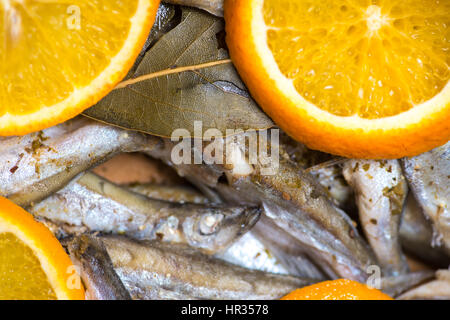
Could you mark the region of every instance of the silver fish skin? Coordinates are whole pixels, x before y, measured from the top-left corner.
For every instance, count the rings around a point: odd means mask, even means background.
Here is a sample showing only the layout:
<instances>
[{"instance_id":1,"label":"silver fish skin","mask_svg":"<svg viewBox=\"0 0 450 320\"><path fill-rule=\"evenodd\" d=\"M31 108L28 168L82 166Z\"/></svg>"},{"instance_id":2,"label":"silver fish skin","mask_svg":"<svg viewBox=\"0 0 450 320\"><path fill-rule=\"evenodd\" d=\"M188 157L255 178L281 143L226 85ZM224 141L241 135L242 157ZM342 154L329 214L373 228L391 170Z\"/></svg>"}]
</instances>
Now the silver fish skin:
<instances>
[{"instance_id":1,"label":"silver fish skin","mask_svg":"<svg viewBox=\"0 0 450 320\"><path fill-rule=\"evenodd\" d=\"M38 201L58 190L68 183L78 174L107 159L120 152L132 152L152 147L148 138L144 135L105 125L85 118L80 117L39 132L20 137L14 137L0 138L0 195L8 198L23 207Z\"/></svg>"},{"instance_id":2,"label":"silver fish skin","mask_svg":"<svg viewBox=\"0 0 450 320\"><path fill-rule=\"evenodd\" d=\"M281 274L288 274L300 277L307 277L317 279L327 279L324 275L304 253L301 249L301 244L287 233L275 226L262 215L260 219L253 228L240 239L224 252L216 255L216 257L242 267L274 273ZM230 187L219 183L216 188L222 194L226 194L231 197L230 203L239 203L239 200L233 199L234 192L230 195L227 191Z\"/></svg>"},{"instance_id":3,"label":"silver fish skin","mask_svg":"<svg viewBox=\"0 0 450 320\"><path fill-rule=\"evenodd\" d=\"M207 197L206 197L199 192L193 188L189 186L169 185L145 184L140 184L136 185L132 185L127 188L132 191L153 199L162 200L172 202L181 203L185 203L206 204L210 202Z\"/></svg>"},{"instance_id":4,"label":"silver fish skin","mask_svg":"<svg viewBox=\"0 0 450 320\"><path fill-rule=\"evenodd\" d=\"M182 297L187 297L193 299L215 299L219 300L240 299L250 300L257 299L277 299L297 288L312 284L313 280L273 274L242 268L200 253L196 250L181 245L147 241L133 241L124 237L107 236L102 239L112 260L115 269L134 299L166 299Z\"/></svg>"},{"instance_id":5,"label":"silver fish skin","mask_svg":"<svg viewBox=\"0 0 450 320\"><path fill-rule=\"evenodd\" d=\"M67 249L70 255L72 262L80 269L81 277L86 289L86 300L131 300L131 296L114 270L112 262L101 240L92 235L83 235L81 236L64 240L63 244Z\"/></svg>"},{"instance_id":6,"label":"silver fish skin","mask_svg":"<svg viewBox=\"0 0 450 320\"><path fill-rule=\"evenodd\" d=\"M67 233L100 232L126 235L135 239L157 239L169 242L184 243L202 250L206 253L211 254L224 250L246 232L252 228L259 218L260 214L260 208L238 207L172 203L165 201L151 199L118 186L92 173L86 173L58 192L37 204L29 208L30 213L39 218L43 218L57 224Z\"/></svg>"},{"instance_id":7,"label":"silver fish skin","mask_svg":"<svg viewBox=\"0 0 450 320\"><path fill-rule=\"evenodd\" d=\"M255 236L253 231L258 224L249 232L244 235L230 247L222 253L215 255L215 257L236 265L249 269L256 270L278 274L289 274L289 271L283 266L270 249L266 246Z\"/></svg>"},{"instance_id":8,"label":"silver fish skin","mask_svg":"<svg viewBox=\"0 0 450 320\"><path fill-rule=\"evenodd\" d=\"M296 241L283 231L273 227L269 229L260 219L251 230L245 234L230 247L224 251L215 255L215 257L246 268L280 274L288 274L300 277L308 277L318 279L325 279L324 275L317 268L296 246ZM150 186L142 186L132 187L132 191L143 192L147 195L156 197L162 200L174 202L184 202L197 199L209 203L208 199L199 194L195 189L176 186L161 186L152 185Z\"/></svg>"},{"instance_id":9,"label":"silver fish skin","mask_svg":"<svg viewBox=\"0 0 450 320\"><path fill-rule=\"evenodd\" d=\"M204 161L203 165L191 164L174 165L170 156L175 143L164 139L164 148L155 152L151 151L146 154L162 160L175 168L180 175L213 189L217 187L221 177L226 177L229 189L225 198L240 204L263 205L266 216L270 218L273 223L297 240L302 246L308 250L308 255L319 265L325 265L335 275L342 277L364 282L368 277L367 270L368 266L376 264L376 259L367 244L360 236L347 215L333 204L326 193L313 177L291 161L282 157L280 158L278 172L274 175L263 175L264 161L260 161L256 164L248 163L248 149L242 144L233 139L237 136L214 142L219 146L226 147L226 151L221 154L229 154L228 163L224 160L225 165L204 163L214 163L214 159L208 159L208 155L204 154ZM194 150L198 147L194 144L192 154L201 154L201 150ZM273 145L274 151L283 146Z\"/></svg>"},{"instance_id":10,"label":"silver fish skin","mask_svg":"<svg viewBox=\"0 0 450 320\"><path fill-rule=\"evenodd\" d=\"M398 297L399 300L450 300L450 270L438 270L436 273L436 279L408 291Z\"/></svg>"},{"instance_id":11,"label":"silver fish skin","mask_svg":"<svg viewBox=\"0 0 450 320\"><path fill-rule=\"evenodd\" d=\"M260 220L250 231L246 233L230 247L224 251L215 255L215 257L246 268L256 270L280 274L289 274L295 276L321 279L323 275L312 263L309 259L297 250L286 250L286 248L280 246L280 241L284 239L283 243L291 247L295 247L295 241L287 234L283 231L276 233L272 229L262 228L262 224ZM172 202L185 203L209 203L209 200L194 189L187 186L163 186L151 184L131 186L130 190L143 194L149 197ZM272 241L262 241L268 237Z\"/></svg>"},{"instance_id":12,"label":"silver fish skin","mask_svg":"<svg viewBox=\"0 0 450 320\"><path fill-rule=\"evenodd\" d=\"M215 256L236 265L251 269L280 274L288 274L293 276L311 278L322 280L328 279L324 274L311 260L303 251L297 241L281 230L272 224L264 223L264 214L258 222L249 233L245 234L242 238L224 252Z\"/></svg>"},{"instance_id":13,"label":"silver fish skin","mask_svg":"<svg viewBox=\"0 0 450 320\"><path fill-rule=\"evenodd\" d=\"M402 159L404 173L414 195L425 215L432 223L435 233L433 241L433 245L437 246L443 245L446 251L450 253L450 141L447 144L415 157L407 158Z\"/></svg>"},{"instance_id":14,"label":"silver fish skin","mask_svg":"<svg viewBox=\"0 0 450 320\"><path fill-rule=\"evenodd\" d=\"M194 7L208 11L208 12L220 17L223 17L224 12L223 11L223 6L224 0L163 0L164 2L177 5L190 6Z\"/></svg>"},{"instance_id":15,"label":"silver fish skin","mask_svg":"<svg viewBox=\"0 0 450 320\"><path fill-rule=\"evenodd\" d=\"M281 158L278 174L265 176L260 174L258 165L253 166L253 171L249 176L236 175L232 172L236 168L243 167L242 163L232 163L232 169L225 168L229 184L241 201L247 202L257 198L263 205L267 222L287 233L290 237L296 239L299 247L304 249L305 253L331 277L341 277L352 278L359 281L364 281L367 276L366 270L368 266L374 264L375 260L370 250L361 238L348 217L344 212L333 205L325 192L310 175L293 163ZM242 152L243 148L239 147L233 152ZM244 157L236 157L233 159L244 159Z\"/></svg>"},{"instance_id":16,"label":"silver fish skin","mask_svg":"<svg viewBox=\"0 0 450 320\"><path fill-rule=\"evenodd\" d=\"M427 281L431 280L434 276L434 271L420 271L389 277L385 277L380 279L380 290L392 297L395 298L407 291Z\"/></svg>"},{"instance_id":17,"label":"silver fish skin","mask_svg":"<svg viewBox=\"0 0 450 320\"><path fill-rule=\"evenodd\" d=\"M312 262L306 251L297 240L275 225L267 216L263 215L251 232L254 234L257 239L263 243L288 271L289 274L294 276L318 279L323 280L327 280L328 278L320 268Z\"/></svg>"},{"instance_id":18,"label":"silver fish skin","mask_svg":"<svg viewBox=\"0 0 450 320\"><path fill-rule=\"evenodd\" d=\"M433 238L433 230L430 221L426 219L421 208L419 206L412 193L409 192L400 227L400 238L402 246L407 253L435 267L446 268L450 265L450 257L441 246L432 246Z\"/></svg>"},{"instance_id":19,"label":"silver fish skin","mask_svg":"<svg viewBox=\"0 0 450 320\"><path fill-rule=\"evenodd\" d=\"M302 249L302 244L286 232L275 225L263 214L258 222L249 233L248 233L222 254L218 255L218 257L231 263L251 269L261 270L274 273L287 274L300 277L309 277L326 280L328 278L313 262ZM216 185L216 190L230 203L240 203L240 196L231 188L227 185L220 183ZM336 276L334 272L329 269L327 274Z\"/></svg>"},{"instance_id":20,"label":"silver fish skin","mask_svg":"<svg viewBox=\"0 0 450 320\"><path fill-rule=\"evenodd\" d=\"M349 187L342 174L341 164L347 159L341 158L337 158L327 154L307 148L306 146L299 142L294 140L283 132L280 132L280 144L283 146L280 149L280 156L295 163L297 165L303 170L308 172L322 185L334 204L341 208L345 208L350 201L353 195L352 189Z\"/></svg>"},{"instance_id":21,"label":"silver fish skin","mask_svg":"<svg viewBox=\"0 0 450 320\"><path fill-rule=\"evenodd\" d=\"M289 274L285 267L276 259L269 248L256 238L253 234L258 223L252 229L241 237L225 251L215 254L215 257L236 265L250 269L279 274ZM150 184L129 186L129 189L133 191L155 199L181 203L210 203L209 199L204 196L193 188L185 186L165 186ZM292 275L300 276L298 273Z\"/></svg>"},{"instance_id":22,"label":"silver fish skin","mask_svg":"<svg viewBox=\"0 0 450 320\"><path fill-rule=\"evenodd\" d=\"M408 267L406 259L402 251L399 238L399 229L402 214L408 190L407 184L404 178L400 164L397 160L383 160L379 161L371 160L357 160L353 159L346 162L344 166L344 176L349 184L354 188L361 223L368 240L376 255L384 276L394 276L408 272Z\"/></svg>"},{"instance_id":23,"label":"silver fish skin","mask_svg":"<svg viewBox=\"0 0 450 320\"><path fill-rule=\"evenodd\" d=\"M350 201L351 202L354 195L352 189L348 184L344 178L341 166L337 165L324 166L319 165L309 168L308 170L315 179L323 186L329 197L333 202L338 207L343 209L349 206Z\"/></svg>"}]
</instances>

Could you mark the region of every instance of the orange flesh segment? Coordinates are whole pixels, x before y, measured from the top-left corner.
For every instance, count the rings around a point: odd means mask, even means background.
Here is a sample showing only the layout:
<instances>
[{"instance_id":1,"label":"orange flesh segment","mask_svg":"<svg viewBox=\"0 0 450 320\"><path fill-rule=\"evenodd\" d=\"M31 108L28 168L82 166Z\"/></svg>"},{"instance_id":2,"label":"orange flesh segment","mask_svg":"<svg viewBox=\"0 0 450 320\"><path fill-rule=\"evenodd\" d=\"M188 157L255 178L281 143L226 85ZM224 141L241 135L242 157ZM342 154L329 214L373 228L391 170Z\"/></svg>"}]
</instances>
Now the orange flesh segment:
<instances>
[{"instance_id":1,"label":"orange flesh segment","mask_svg":"<svg viewBox=\"0 0 450 320\"><path fill-rule=\"evenodd\" d=\"M0 197L0 297L15 299L36 299L81 300L85 298L85 292L80 278L75 267L59 241L45 225L35 220L31 214L4 197Z\"/></svg>"},{"instance_id":2,"label":"orange flesh segment","mask_svg":"<svg viewBox=\"0 0 450 320\"><path fill-rule=\"evenodd\" d=\"M16 115L27 114L47 106L51 106L69 97L78 88L86 86L104 70L120 50L127 39L131 25L130 18L135 15L139 0L121 1L114 0L100 1L72 0L69 2L64 1L30 0L1 0L0 5L0 38L5 40L0 42L0 116L8 113ZM80 26L77 30L77 20Z\"/></svg>"},{"instance_id":3,"label":"orange flesh segment","mask_svg":"<svg viewBox=\"0 0 450 320\"><path fill-rule=\"evenodd\" d=\"M301 96L321 109L338 116L357 116L367 119L374 119L397 115L436 96L446 85L450 78L450 1L440 0L421 1L417 0L349 0L345 1L327 0L264 0L263 14L267 30L268 44L283 75L293 81L295 87Z\"/></svg>"},{"instance_id":4,"label":"orange flesh segment","mask_svg":"<svg viewBox=\"0 0 450 320\"><path fill-rule=\"evenodd\" d=\"M32 250L11 233L0 233L0 300L7 300L19 298L25 300L57 300L56 295L48 280L47 276L42 269L39 261Z\"/></svg>"}]
</instances>

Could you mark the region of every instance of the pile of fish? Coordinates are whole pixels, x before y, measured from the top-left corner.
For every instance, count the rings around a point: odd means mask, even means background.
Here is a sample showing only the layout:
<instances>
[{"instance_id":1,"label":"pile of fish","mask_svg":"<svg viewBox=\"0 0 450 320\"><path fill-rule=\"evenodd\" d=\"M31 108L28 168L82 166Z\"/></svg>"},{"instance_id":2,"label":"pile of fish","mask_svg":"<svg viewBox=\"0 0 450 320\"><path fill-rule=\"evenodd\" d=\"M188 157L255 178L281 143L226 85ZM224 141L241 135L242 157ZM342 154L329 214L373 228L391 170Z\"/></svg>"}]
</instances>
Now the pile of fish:
<instances>
[{"instance_id":1,"label":"pile of fish","mask_svg":"<svg viewBox=\"0 0 450 320\"><path fill-rule=\"evenodd\" d=\"M170 157L176 144L168 139L143 134L107 125L80 116L63 124L22 137L0 138L0 194L25 208L50 228L61 241L80 270L90 299L277 299L297 288L328 279L345 278L371 284L375 270L379 270L379 285L383 291L395 297L407 299L449 299L450 295L448 269L450 262L450 143L413 158L380 161L335 158L309 149L282 134L276 146L269 129L264 136L273 143L264 144L280 155L276 175L263 175L267 163L261 159L250 161L252 150L235 135L215 142L227 151L227 164L211 164L206 154L202 164L175 164ZM164 162L186 180L186 186L137 185L119 186L92 173L90 169L122 152L139 152ZM435 275L433 271L410 272L404 252L440 271ZM192 144L192 155L200 151L201 143Z\"/></svg>"}]
</instances>

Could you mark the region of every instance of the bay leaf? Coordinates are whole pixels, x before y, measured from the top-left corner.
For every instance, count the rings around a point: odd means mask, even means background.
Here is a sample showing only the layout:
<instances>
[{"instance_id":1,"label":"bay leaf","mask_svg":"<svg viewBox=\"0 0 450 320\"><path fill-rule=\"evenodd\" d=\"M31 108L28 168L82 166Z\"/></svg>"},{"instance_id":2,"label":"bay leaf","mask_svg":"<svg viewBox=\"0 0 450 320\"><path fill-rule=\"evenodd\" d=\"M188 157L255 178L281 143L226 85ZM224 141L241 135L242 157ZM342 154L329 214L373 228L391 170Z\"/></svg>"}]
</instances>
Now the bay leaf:
<instances>
[{"instance_id":1,"label":"bay leaf","mask_svg":"<svg viewBox=\"0 0 450 320\"><path fill-rule=\"evenodd\" d=\"M187 129L192 137L201 138L194 134L194 121L201 121L204 131L210 128L216 128L225 135L227 129L266 129L273 126L273 122L263 113L251 98L229 59L228 52L219 44L218 35L223 32L224 24L223 20L194 9L183 9L181 21L175 28L163 36L145 55L128 83L120 85L96 105L84 112L86 116L108 123L158 136L170 137L173 131L180 128Z\"/></svg>"},{"instance_id":2,"label":"bay leaf","mask_svg":"<svg viewBox=\"0 0 450 320\"><path fill-rule=\"evenodd\" d=\"M172 29L179 24L180 20L177 16L178 16L177 11L178 7L169 4L161 3L159 7L155 18L155 22L152 28L144 46L141 51L141 52L136 60L134 65L125 79L132 77L137 68L144 57L146 53L161 37Z\"/></svg>"},{"instance_id":3,"label":"bay leaf","mask_svg":"<svg viewBox=\"0 0 450 320\"><path fill-rule=\"evenodd\" d=\"M162 0L165 2L175 4L177 5L190 6L205 10L217 16L223 17L223 6L224 0Z\"/></svg>"}]
</instances>

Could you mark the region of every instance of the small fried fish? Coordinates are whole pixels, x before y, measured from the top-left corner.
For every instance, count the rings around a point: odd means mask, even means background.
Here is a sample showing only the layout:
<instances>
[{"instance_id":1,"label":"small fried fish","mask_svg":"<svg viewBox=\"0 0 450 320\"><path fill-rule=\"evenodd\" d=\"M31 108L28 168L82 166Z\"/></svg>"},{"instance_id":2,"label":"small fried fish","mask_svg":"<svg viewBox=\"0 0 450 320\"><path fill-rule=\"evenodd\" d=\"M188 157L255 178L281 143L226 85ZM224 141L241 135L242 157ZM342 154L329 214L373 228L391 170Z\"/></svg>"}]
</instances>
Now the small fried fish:
<instances>
[{"instance_id":1,"label":"small fried fish","mask_svg":"<svg viewBox=\"0 0 450 320\"><path fill-rule=\"evenodd\" d=\"M104 161L121 152L132 152L152 147L152 141L144 135L99 123L83 117L79 117L57 126L21 137L12 137L0 138L0 195L8 198L20 206L26 206L39 201L66 185L78 174Z\"/></svg>"},{"instance_id":2,"label":"small fried fish","mask_svg":"<svg viewBox=\"0 0 450 320\"><path fill-rule=\"evenodd\" d=\"M426 283L418 287L414 288L410 290L398 297L399 300L450 300L450 270L438 270L436 273L436 280Z\"/></svg>"},{"instance_id":3,"label":"small fried fish","mask_svg":"<svg viewBox=\"0 0 450 320\"><path fill-rule=\"evenodd\" d=\"M63 244L67 249L70 255L72 262L80 269L81 277L86 288L86 300L131 300L131 296L114 270L111 260L101 240L93 236L87 235L64 240Z\"/></svg>"},{"instance_id":4,"label":"small fried fish","mask_svg":"<svg viewBox=\"0 0 450 320\"><path fill-rule=\"evenodd\" d=\"M440 246L432 246L433 240L433 230L430 221L426 219L421 208L419 206L412 193L408 193L407 202L404 211L400 227L400 238L402 246L409 254L433 266L444 268L448 267L450 264L450 257L446 251Z\"/></svg>"},{"instance_id":5,"label":"small fried fish","mask_svg":"<svg viewBox=\"0 0 450 320\"><path fill-rule=\"evenodd\" d=\"M29 208L29 212L39 218L50 220L68 234L78 234L86 232L97 232L119 234L123 234L136 239L157 239L169 242L184 243L212 254L226 249L241 236L253 227L260 217L260 209L255 207L250 208L241 206L237 207L193 204L182 204L152 199L120 187L92 173L86 173L50 197Z\"/></svg>"},{"instance_id":6,"label":"small fried fish","mask_svg":"<svg viewBox=\"0 0 450 320\"><path fill-rule=\"evenodd\" d=\"M402 160L404 172L413 193L425 215L432 223L434 230L433 245L437 246L442 245L450 254L450 141L447 144L415 157L409 158L405 158Z\"/></svg>"},{"instance_id":7,"label":"small fried fish","mask_svg":"<svg viewBox=\"0 0 450 320\"><path fill-rule=\"evenodd\" d=\"M161 242L147 241L133 241L124 237L112 236L102 237L115 269L134 299L171 299L175 298L196 299L215 299L219 300L240 299L277 299L297 288L312 284L314 280L267 273L261 271L251 270L236 266L200 253L186 246Z\"/></svg>"},{"instance_id":8,"label":"small fried fish","mask_svg":"<svg viewBox=\"0 0 450 320\"><path fill-rule=\"evenodd\" d=\"M308 256L316 263L331 271L332 275L364 282L368 278L367 269L370 265L376 264L376 260L369 247L353 225L349 217L332 203L322 186L308 173L290 160L282 157L278 161L265 158L259 153L255 160L255 155L245 142L245 136L236 135L223 139L214 141L217 150L214 155L203 153L203 164L175 164L170 160L175 143L163 138L163 146L146 153L151 156L162 160L175 168L180 175L196 183L213 189L217 187L221 179L227 181L227 195L219 194L226 199L240 204L263 205L266 216L272 220L275 225L294 238L308 251ZM276 155L283 146L278 144L273 132L259 131L258 150L264 150L266 154ZM198 144L193 143L191 154L202 154L202 150L197 150ZM227 155L220 165L215 158L217 154Z\"/></svg>"},{"instance_id":9,"label":"small fried fish","mask_svg":"<svg viewBox=\"0 0 450 320\"><path fill-rule=\"evenodd\" d=\"M381 161L369 160L348 160L344 166L344 175L347 181L354 189L356 196L356 201L359 211L359 215L362 226L371 246L375 253L385 276L394 276L408 272L408 267L405 256L403 255L399 239L399 230L402 213L407 194L407 184L402 173L401 167L397 160L385 160Z\"/></svg>"}]
</instances>

